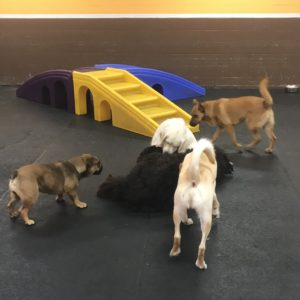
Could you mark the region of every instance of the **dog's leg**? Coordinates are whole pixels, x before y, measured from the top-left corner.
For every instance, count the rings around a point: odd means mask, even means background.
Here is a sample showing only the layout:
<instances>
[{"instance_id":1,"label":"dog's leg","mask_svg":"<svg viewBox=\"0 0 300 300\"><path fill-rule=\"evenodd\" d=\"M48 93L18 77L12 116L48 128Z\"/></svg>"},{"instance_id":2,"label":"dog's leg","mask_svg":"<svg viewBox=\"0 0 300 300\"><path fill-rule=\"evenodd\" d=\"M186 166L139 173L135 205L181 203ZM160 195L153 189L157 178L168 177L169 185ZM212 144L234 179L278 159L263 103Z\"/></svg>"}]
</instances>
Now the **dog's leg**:
<instances>
[{"instance_id":1,"label":"dog's leg","mask_svg":"<svg viewBox=\"0 0 300 300\"><path fill-rule=\"evenodd\" d=\"M178 208L179 207L174 206L173 217L174 224L175 230L173 244L173 246L171 250L169 255L172 257L174 256L178 256L179 255L181 251L180 246L181 240L180 225L181 221L180 212Z\"/></svg>"},{"instance_id":2,"label":"dog's leg","mask_svg":"<svg viewBox=\"0 0 300 300\"><path fill-rule=\"evenodd\" d=\"M77 191L71 191L66 193L68 194L68 195L73 202L76 207L81 208L86 208L87 206L87 204L81 201L80 200L77 193L75 192Z\"/></svg>"},{"instance_id":3,"label":"dog's leg","mask_svg":"<svg viewBox=\"0 0 300 300\"><path fill-rule=\"evenodd\" d=\"M233 145L237 148L240 153L241 151L242 145L237 142L237 140L234 128L232 125L229 125L225 127L230 138Z\"/></svg>"},{"instance_id":4,"label":"dog's leg","mask_svg":"<svg viewBox=\"0 0 300 300\"><path fill-rule=\"evenodd\" d=\"M200 215L201 228L202 234L202 236L201 241L199 246L198 255L195 265L199 268L202 269L207 269L207 264L206 264L204 259L206 246L206 241L211 229L212 220L212 216L211 211L207 211Z\"/></svg>"},{"instance_id":5,"label":"dog's leg","mask_svg":"<svg viewBox=\"0 0 300 300\"><path fill-rule=\"evenodd\" d=\"M212 215L217 218L220 218L220 205L218 200L217 197L216 193L215 192L213 199L213 208Z\"/></svg>"},{"instance_id":6,"label":"dog's leg","mask_svg":"<svg viewBox=\"0 0 300 300\"><path fill-rule=\"evenodd\" d=\"M20 215L26 225L34 225L35 223L35 221L29 218L28 214L29 210L29 209L31 205L27 203L26 203L22 205L19 210L20 211Z\"/></svg>"},{"instance_id":7,"label":"dog's leg","mask_svg":"<svg viewBox=\"0 0 300 300\"><path fill-rule=\"evenodd\" d=\"M193 220L190 218L188 218L187 210L183 211L185 212L181 212L181 220L183 224L187 225L191 225L193 224Z\"/></svg>"},{"instance_id":8,"label":"dog's leg","mask_svg":"<svg viewBox=\"0 0 300 300\"><path fill-rule=\"evenodd\" d=\"M252 140L249 144L248 143L245 147L249 149L250 149L257 145L261 140L261 136L258 128L249 129L251 128L248 129L251 131L252 136Z\"/></svg>"},{"instance_id":9,"label":"dog's leg","mask_svg":"<svg viewBox=\"0 0 300 300\"><path fill-rule=\"evenodd\" d=\"M275 144L277 138L274 133L274 124L270 123L268 123L265 128L265 131L267 135L269 140L269 144L268 146L265 150L265 152L270 154L273 153L273 148Z\"/></svg>"},{"instance_id":10,"label":"dog's leg","mask_svg":"<svg viewBox=\"0 0 300 300\"><path fill-rule=\"evenodd\" d=\"M17 203L20 199L15 192L11 191L9 193L9 201L7 205L8 211L11 218L17 218L19 216L19 212L16 208L16 205Z\"/></svg>"},{"instance_id":11,"label":"dog's leg","mask_svg":"<svg viewBox=\"0 0 300 300\"><path fill-rule=\"evenodd\" d=\"M217 128L214 134L213 135L212 139L211 140L213 144L217 139L218 139L224 128L221 127L217 127Z\"/></svg>"},{"instance_id":12,"label":"dog's leg","mask_svg":"<svg viewBox=\"0 0 300 300\"><path fill-rule=\"evenodd\" d=\"M65 204L65 199L63 197L63 192L62 194L58 194L56 198L56 202L60 204Z\"/></svg>"}]
</instances>

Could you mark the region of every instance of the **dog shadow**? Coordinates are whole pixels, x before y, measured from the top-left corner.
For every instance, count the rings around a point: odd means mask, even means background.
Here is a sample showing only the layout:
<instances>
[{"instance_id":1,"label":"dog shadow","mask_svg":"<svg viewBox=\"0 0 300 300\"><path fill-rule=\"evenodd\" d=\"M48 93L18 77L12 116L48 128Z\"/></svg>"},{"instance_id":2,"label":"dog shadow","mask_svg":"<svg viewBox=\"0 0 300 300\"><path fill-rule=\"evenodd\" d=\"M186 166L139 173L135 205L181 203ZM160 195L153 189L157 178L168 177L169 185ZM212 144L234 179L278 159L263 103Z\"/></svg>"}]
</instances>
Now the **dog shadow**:
<instances>
[{"instance_id":1,"label":"dog shadow","mask_svg":"<svg viewBox=\"0 0 300 300\"><path fill-rule=\"evenodd\" d=\"M277 156L273 154L267 154L263 153L263 154L260 153L255 151L251 151L247 150L248 151L244 151L241 153L237 152L233 153L227 153L228 156L233 163L235 168L240 168L252 170L254 169L257 171L271 171L275 168L274 167L278 165L279 160Z\"/></svg>"}]
</instances>

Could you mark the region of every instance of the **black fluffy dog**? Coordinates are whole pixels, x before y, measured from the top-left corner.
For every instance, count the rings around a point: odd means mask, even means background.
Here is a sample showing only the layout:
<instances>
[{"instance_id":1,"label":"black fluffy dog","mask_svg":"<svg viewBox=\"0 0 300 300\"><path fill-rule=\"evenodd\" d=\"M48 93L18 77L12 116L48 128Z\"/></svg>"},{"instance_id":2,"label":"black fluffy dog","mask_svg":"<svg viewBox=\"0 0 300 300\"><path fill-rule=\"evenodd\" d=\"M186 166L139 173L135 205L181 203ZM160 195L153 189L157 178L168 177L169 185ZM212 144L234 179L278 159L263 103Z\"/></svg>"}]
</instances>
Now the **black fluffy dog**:
<instances>
[{"instance_id":1,"label":"black fluffy dog","mask_svg":"<svg viewBox=\"0 0 300 300\"><path fill-rule=\"evenodd\" d=\"M105 182L100 185L96 196L106 199L117 201L137 212L162 212L171 211L173 207L173 197L177 184L179 172L179 166L188 152L184 153L162 153L162 148L151 146L144 149L139 156L136 164L129 174L123 177L113 177L109 175ZM221 183L225 176L233 173L233 164L229 160L225 153L219 148L215 147L217 163L218 163L217 176L217 186Z\"/></svg>"}]
</instances>

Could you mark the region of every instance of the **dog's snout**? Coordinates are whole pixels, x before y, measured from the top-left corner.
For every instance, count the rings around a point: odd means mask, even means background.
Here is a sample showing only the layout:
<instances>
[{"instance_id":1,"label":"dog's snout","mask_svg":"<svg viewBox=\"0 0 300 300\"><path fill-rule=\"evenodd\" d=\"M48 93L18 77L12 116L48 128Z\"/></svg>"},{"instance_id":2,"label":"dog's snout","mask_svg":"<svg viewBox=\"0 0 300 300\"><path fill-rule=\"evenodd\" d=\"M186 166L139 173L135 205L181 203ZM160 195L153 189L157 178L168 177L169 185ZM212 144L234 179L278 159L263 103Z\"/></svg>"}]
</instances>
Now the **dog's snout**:
<instances>
[{"instance_id":1,"label":"dog's snout","mask_svg":"<svg viewBox=\"0 0 300 300\"><path fill-rule=\"evenodd\" d=\"M191 119L189 123L190 126L194 126L193 127L197 125L197 122L195 120Z\"/></svg>"},{"instance_id":2,"label":"dog's snout","mask_svg":"<svg viewBox=\"0 0 300 300\"><path fill-rule=\"evenodd\" d=\"M98 170L94 172L95 175L99 175L102 171L103 170L103 166L100 161L98 161L97 166Z\"/></svg>"}]
</instances>

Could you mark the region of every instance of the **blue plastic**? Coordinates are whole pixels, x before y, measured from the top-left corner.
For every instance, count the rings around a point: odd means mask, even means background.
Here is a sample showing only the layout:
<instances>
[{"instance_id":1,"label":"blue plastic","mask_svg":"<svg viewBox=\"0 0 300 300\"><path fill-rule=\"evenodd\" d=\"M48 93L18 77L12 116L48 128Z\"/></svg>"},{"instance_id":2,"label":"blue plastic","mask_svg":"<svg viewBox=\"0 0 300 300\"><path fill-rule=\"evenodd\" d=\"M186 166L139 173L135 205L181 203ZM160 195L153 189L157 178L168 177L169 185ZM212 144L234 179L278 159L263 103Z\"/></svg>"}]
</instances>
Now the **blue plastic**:
<instances>
[{"instance_id":1,"label":"blue plastic","mask_svg":"<svg viewBox=\"0 0 300 300\"><path fill-rule=\"evenodd\" d=\"M144 68L130 65L116 64L96 64L94 68L101 69L110 67L113 68L117 68L126 70L141 80L145 83L159 92L172 101L176 101L189 98L200 97L205 96L206 89L194 83L179 76L166 72L154 69Z\"/></svg>"}]
</instances>

